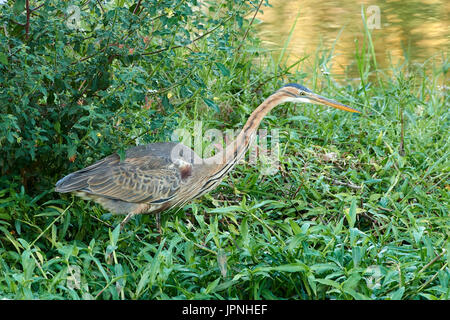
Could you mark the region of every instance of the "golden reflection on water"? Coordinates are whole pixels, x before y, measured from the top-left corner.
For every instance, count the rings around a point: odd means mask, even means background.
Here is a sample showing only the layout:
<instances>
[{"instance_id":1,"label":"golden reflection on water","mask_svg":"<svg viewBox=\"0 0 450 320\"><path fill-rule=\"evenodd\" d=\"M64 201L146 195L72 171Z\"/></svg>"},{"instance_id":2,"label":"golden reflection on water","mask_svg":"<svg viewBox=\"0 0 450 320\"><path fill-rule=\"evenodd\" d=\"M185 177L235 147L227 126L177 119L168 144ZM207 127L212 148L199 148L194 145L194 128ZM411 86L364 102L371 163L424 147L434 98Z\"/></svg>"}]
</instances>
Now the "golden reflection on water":
<instances>
[{"instance_id":1,"label":"golden reflection on water","mask_svg":"<svg viewBox=\"0 0 450 320\"><path fill-rule=\"evenodd\" d=\"M328 49L334 48L332 59L322 67L334 77L341 80L345 77L355 78L359 76L355 58L356 47L362 45L364 38L364 28L362 16L362 5L366 16L366 21L370 22L372 38L378 67L384 69L403 61L407 58L410 63L422 63L431 58L440 59L444 56L448 56L449 42L449 24L450 0L432 0L402 1L398 0L376 1L361 1L339 0L326 1L308 0L269 0L271 7L262 6L263 13L257 14L257 19L263 22L258 25L259 34L265 48L273 49L276 60L281 53L298 14L299 16L292 37L287 48L287 62L292 63L305 56L310 56L306 61L313 63L317 48ZM368 11L370 6L377 6L379 10L379 25L376 26L375 11ZM358 46L355 40L358 39Z\"/></svg>"}]
</instances>

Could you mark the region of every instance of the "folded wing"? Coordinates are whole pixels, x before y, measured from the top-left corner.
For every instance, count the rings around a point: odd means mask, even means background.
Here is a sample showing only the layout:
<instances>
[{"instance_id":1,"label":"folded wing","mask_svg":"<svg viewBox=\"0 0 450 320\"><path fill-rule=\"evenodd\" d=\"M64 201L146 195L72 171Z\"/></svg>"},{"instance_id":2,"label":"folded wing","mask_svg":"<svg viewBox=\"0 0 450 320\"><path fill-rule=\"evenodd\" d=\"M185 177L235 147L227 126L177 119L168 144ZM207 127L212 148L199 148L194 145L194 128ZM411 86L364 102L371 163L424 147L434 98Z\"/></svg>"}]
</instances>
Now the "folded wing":
<instances>
[{"instance_id":1,"label":"folded wing","mask_svg":"<svg viewBox=\"0 0 450 320\"><path fill-rule=\"evenodd\" d=\"M163 203L173 198L180 187L181 175L179 170L168 158L151 155L135 157L128 157L122 162L116 153L88 167L70 174L57 182L55 191L60 192L84 192L90 195L103 197L108 199L119 200L134 203Z\"/></svg>"}]
</instances>

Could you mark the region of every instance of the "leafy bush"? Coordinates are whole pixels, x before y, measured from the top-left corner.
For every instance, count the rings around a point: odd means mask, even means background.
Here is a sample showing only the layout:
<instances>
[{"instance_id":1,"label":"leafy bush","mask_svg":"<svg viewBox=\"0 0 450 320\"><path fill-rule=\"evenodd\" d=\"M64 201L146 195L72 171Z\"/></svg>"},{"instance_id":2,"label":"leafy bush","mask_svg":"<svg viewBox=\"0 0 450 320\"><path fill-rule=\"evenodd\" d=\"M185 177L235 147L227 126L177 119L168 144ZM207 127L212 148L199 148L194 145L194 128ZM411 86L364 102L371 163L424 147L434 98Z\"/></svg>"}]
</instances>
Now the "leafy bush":
<instances>
[{"instance_id":1,"label":"leafy bush","mask_svg":"<svg viewBox=\"0 0 450 320\"><path fill-rule=\"evenodd\" d=\"M20 175L22 183L29 192L44 191L61 175L117 150L122 155L125 147L132 143L143 143L164 139L176 124L177 112L170 97L175 90L181 104L189 103L195 97L200 97L208 106L219 109L209 95L210 83L205 83L201 76L204 69L227 72L223 57L231 54L243 37L244 16L250 7L246 0L233 0L221 5L212 3L205 7L195 0L185 1L63 1L53 0L45 2L19 0L0 6L0 56L0 144L1 148L0 163L2 175ZM196 44L201 40L207 44L202 46Z\"/></svg>"}]
</instances>

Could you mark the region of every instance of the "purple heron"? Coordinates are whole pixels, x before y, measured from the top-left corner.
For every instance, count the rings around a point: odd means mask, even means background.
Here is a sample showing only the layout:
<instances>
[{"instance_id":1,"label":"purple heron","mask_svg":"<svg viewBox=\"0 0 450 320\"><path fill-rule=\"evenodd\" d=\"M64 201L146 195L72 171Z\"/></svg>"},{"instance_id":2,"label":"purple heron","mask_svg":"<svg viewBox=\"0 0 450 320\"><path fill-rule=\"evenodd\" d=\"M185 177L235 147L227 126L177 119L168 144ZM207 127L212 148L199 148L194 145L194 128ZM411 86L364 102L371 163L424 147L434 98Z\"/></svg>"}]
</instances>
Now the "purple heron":
<instances>
[{"instance_id":1,"label":"purple heron","mask_svg":"<svg viewBox=\"0 0 450 320\"><path fill-rule=\"evenodd\" d=\"M361 112L348 106L321 96L298 84L287 84L275 92L264 101L252 112L244 126L234 141L228 144L225 148L209 158L202 159L190 148L180 143L154 143L146 145L133 147L126 151L125 158L121 161L118 154L113 154L85 168L67 175L56 183L55 191L63 193L71 192L82 198L95 201L114 214L122 214L126 215L121 224L122 228L129 219L138 214L155 213L159 217L159 212L175 207L180 206L213 190L244 155L262 120L273 108L285 102L320 104L355 113Z\"/></svg>"}]
</instances>

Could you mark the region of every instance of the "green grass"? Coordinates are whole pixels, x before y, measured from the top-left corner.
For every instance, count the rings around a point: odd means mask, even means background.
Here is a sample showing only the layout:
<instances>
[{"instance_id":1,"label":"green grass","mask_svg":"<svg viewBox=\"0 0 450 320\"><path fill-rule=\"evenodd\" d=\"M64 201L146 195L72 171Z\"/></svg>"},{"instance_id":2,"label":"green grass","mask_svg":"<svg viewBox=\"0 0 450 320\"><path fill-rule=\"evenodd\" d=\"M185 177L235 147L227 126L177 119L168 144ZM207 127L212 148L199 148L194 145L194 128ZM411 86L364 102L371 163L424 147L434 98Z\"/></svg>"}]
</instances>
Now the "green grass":
<instances>
[{"instance_id":1,"label":"green grass","mask_svg":"<svg viewBox=\"0 0 450 320\"><path fill-rule=\"evenodd\" d=\"M191 128L193 120L202 119L204 128L240 128L253 108L284 82L302 82L315 91L362 110L361 116L309 105L286 104L277 108L263 121L262 128L280 130L281 149L280 170L273 176L261 175L260 168L243 164L239 165L214 192L178 210L171 210L162 215L162 235L157 235L153 216L139 216L132 220L120 234L117 226L121 219L113 217L95 204L49 191L35 198L29 197L17 181L0 191L0 297L14 299L351 299L448 299L450 294L449 145L449 101L445 85L449 65L446 58L429 60L422 65L403 64L386 70L375 70L369 66L374 60L367 47L355 55L362 79L341 86L331 76L321 75L314 66L329 62L330 52L312 58L312 70L306 62L284 67L268 60L252 61L252 47L237 57L223 61L230 75L223 76L206 67L204 76L220 113L206 107L201 97L194 95L190 101L181 101L176 87L172 91L173 104L177 105L180 127ZM70 269L79 270L80 284L74 287L67 280ZM234 83L247 84L237 88Z\"/></svg>"}]
</instances>

